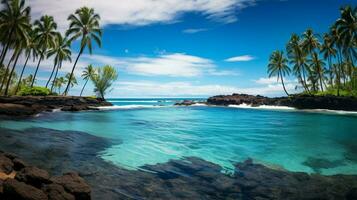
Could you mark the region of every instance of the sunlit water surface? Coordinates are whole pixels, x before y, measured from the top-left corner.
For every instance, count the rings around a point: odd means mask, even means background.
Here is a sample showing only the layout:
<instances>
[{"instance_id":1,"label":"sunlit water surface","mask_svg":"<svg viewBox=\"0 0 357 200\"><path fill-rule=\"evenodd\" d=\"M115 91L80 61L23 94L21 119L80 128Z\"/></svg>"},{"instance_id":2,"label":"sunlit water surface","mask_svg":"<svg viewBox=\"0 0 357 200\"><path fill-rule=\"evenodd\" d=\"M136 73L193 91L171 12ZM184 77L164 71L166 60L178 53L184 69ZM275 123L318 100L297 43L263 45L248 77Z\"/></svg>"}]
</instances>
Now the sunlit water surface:
<instances>
[{"instance_id":1,"label":"sunlit water surface","mask_svg":"<svg viewBox=\"0 0 357 200\"><path fill-rule=\"evenodd\" d=\"M357 116L353 114L336 114L304 112L291 110L248 109L238 108L198 106L188 107L177 107L172 105L177 99L160 100L156 99L112 99L111 101L117 106L112 110L71 113L65 112L46 113L30 120L0 120L0 127L11 129L23 130L27 128L38 127L60 130L67 130L82 131L97 136L116 140L120 142L97 154L107 161L131 170L135 170L146 164L164 163L171 159L178 159L189 156L196 156L220 165L228 172L232 170L234 163L245 160L249 157L258 162L275 167L281 167L291 171L316 172L324 174L357 174Z\"/></svg>"}]
</instances>

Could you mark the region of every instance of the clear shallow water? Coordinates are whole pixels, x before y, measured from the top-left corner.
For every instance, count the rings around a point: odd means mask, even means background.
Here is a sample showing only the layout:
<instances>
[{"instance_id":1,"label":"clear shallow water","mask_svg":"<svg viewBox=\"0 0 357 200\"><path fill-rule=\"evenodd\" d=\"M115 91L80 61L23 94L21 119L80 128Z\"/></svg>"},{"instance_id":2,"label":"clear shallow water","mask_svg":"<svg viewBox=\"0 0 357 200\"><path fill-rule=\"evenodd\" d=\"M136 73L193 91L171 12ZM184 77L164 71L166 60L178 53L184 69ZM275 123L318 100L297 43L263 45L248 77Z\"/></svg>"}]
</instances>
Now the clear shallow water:
<instances>
[{"instance_id":1,"label":"clear shallow water","mask_svg":"<svg viewBox=\"0 0 357 200\"><path fill-rule=\"evenodd\" d=\"M166 162L170 159L178 159L190 156L196 156L220 165L226 170L231 171L235 162L242 161L250 157L259 162L276 167L281 167L292 171L317 172L325 174L357 174L357 115L340 115L291 111L287 110L283 111L199 106L195 107L176 107L172 106L177 99L160 100L150 99L113 99L112 102L117 105L115 110L108 110L97 112L82 112L76 113L60 112L43 114L31 120L21 121L14 121L4 120L0 121L0 127L21 130L33 127L40 127L61 130L70 130L87 132L93 135L112 139L120 142L100 152L98 156L119 166L134 170L144 165L162 163Z\"/></svg>"}]
</instances>

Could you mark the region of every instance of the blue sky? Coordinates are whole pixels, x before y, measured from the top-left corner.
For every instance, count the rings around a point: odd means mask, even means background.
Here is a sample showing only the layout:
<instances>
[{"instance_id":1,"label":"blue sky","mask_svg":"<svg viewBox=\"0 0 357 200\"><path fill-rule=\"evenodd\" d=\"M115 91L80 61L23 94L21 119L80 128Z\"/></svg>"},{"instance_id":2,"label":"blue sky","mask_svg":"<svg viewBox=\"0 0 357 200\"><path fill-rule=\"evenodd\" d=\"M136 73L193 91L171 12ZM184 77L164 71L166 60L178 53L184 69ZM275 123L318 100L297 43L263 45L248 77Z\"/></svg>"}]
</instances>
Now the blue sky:
<instances>
[{"instance_id":1,"label":"blue sky","mask_svg":"<svg viewBox=\"0 0 357 200\"><path fill-rule=\"evenodd\" d=\"M202 97L219 94L241 93L260 94L270 96L278 96L283 95L281 86L274 80L267 78L266 69L268 58L271 52L278 49L284 49L286 42L292 33L301 33L309 27L322 34L339 17L339 8L343 5L357 3L350 0L202 0L164 0L160 1L146 0L119 1L113 0L100 1L94 0L79 0L74 2L69 0L54 1L42 0L30 0L34 20L44 14L53 15L59 25L59 29L63 32L68 25L66 18L73 10L84 5L92 7L101 15L104 32L102 48L95 47L93 56L86 53L80 60L76 74L79 80L82 68L91 63L97 66L108 64L116 67L119 73L119 79L114 83L112 92L108 93L108 97L139 97L198 96ZM44 84L52 65L52 59L44 61L41 67L38 84ZM293 93L296 83L293 77L287 77L287 87ZM78 95L84 81L79 81L79 85L72 89L71 94ZM62 72L70 71L71 63L65 63ZM84 94L92 95L93 87L91 83ZM74 57L78 49L78 44L73 44ZM26 73L31 73L34 69L32 64Z\"/></svg>"}]
</instances>

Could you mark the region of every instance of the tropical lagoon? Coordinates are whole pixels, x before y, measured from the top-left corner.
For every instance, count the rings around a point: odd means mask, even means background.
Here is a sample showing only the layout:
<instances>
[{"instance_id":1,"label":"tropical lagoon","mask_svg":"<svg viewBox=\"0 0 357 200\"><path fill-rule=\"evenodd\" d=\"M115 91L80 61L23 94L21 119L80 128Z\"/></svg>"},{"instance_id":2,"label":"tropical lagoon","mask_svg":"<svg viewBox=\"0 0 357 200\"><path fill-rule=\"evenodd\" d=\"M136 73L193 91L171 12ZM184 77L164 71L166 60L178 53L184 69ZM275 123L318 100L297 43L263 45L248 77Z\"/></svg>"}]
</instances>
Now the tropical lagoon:
<instances>
[{"instance_id":1,"label":"tropical lagoon","mask_svg":"<svg viewBox=\"0 0 357 200\"><path fill-rule=\"evenodd\" d=\"M293 200L300 199L357 200L357 12L356 2L349 0L304 0L294 1L222 0L116 1L83 1L3 0L0 4L0 200L43 200L190 199Z\"/></svg>"}]
</instances>

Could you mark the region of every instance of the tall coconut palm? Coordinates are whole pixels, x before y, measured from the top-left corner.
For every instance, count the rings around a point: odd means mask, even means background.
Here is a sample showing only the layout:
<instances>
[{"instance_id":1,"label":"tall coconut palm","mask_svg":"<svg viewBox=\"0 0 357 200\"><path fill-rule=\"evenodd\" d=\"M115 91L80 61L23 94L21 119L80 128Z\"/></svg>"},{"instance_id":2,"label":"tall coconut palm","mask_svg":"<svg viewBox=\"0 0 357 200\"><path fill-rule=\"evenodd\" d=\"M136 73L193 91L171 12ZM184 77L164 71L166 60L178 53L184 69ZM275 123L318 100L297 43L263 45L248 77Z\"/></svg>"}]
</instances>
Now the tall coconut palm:
<instances>
[{"instance_id":1,"label":"tall coconut palm","mask_svg":"<svg viewBox=\"0 0 357 200\"><path fill-rule=\"evenodd\" d=\"M353 61L353 59L352 58L354 54L356 57L356 50L353 43L357 40L357 7L352 8L351 6L347 6L343 8L341 8L341 16L336 22L336 26L341 37L342 43L344 45L342 45L344 53L349 61Z\"/></svg>"},{"instance_id":2,"label":"tall coconut palm","mask_svg":"<svg viewBox=\"0 0 357 200\"><path fill-rule=\"evenodd\" d=\"M96 71L94 67L92 65L88 65L84 70L82 74L82 77L85 81L85 83L81 91L80 96L82 96L84 90L89 80L93 78L92 77L96 75Z\"/></svg>"},{"instance_id":3,"label":"tall coconut palm","mask_svg":"<svg viewBox=\"0 0 357 200\"><path fill-rule=\"evenodd\" d=\"M337 86L337 93L338 97L340 95L341 81L343 75L342 72L343 55L342 51L343 41L342 43L341 35L335 23L330 29L330 35L332 39L331 41L333 46L335 47L337 51L336 54L338 65L335 65L335 69L336 77L338 77L336 82Z\"/></svg>"},{"instance_id":4,"label":"tall coconut palm","mask_svg":"<svg viewBox=\"0 0 357 200\"><path fill-rule=\"evenodd\" d=\"M30 24L30 7L25 6L25 0L3 0L1 1L3 8L0 12L0 18L2 23L0 25L0 33L4 40L4 45L5 45L0 58L0 66L2 66L7 53L11 45L17 40L28 40L28 35L26 34L31 25Z\"/></svg>"},{"instance_id":5,"label":"tall coconut palm","mask_svg":"<svg viewBox=\"0 0 357 200\"><path fill-rule=\"evenodd\" d=\"M323 86L324 81L325 77L324 75L325 71L325 67L324 69L325 63L319 58L319 54L315 52L312 55L311 59L309 61L311 65L311 68L315 74L318 79L320 83L321 92L322 91L324 91Z\"/></svg>"},{"instance_id":6,"label":"tall coconut palm","mask_svg":"<svg viewBox=\"0 0 357 200\"><path fill-rule=\"evenodd\" d=\"M321 46L321 52L323 55L324 59L328 61L329 69L328 68L329 76L329 83L333 88L333 74L335 70L333 68L332 63L332 59L334 59L336 57L337 51L334 46L333 43L332 38L333 40L332 36L327 33L323 35L323 43Z\"/></svg>"},{"instance_id":7,"label":"tall coconut palm","mask_svg":"<svg viewBox=\"0 0 357 200\"><path fill-rule=\"evenodd\" d=\"M298 77L299 81L302 85L305 90L309 92L309 90L306 83L306 78L305 73L307 65L306 64L306 54L303 50L301 46L300 38L297 34L293 34L290 39L287 45L286 50L287 48L288 58L290 59L290 63L293 64L293 70L294 74Z\"/></svg>"},{"instance_id":8,"label":"tall coconut palm","mask_svg":"<svg viewBox=\"0 0 357 200\"><path fill-rule=\"evenodd\" d=\"M31 56L34 62L37 57L39 52L38 51L38 45L35 41L35 36L33 31L31 31L30 35L30 39L28 44L26 48L25 49L25 53L26 59L21 71L21 73L18 82L15 92L16 95L19 90L22 82L22 78L25 70L27 66L28 62ZM32 78L30 83L31 85L32 80Z\"/></svg>"},{"instance_id":9,"label":"tall coconut palm","mask_svg":"<svg viewBox=\"0 0 357 200\"><path fill-rule=\"evenodd\" d=\"M320 43L318 39L316 33L315 35L312 29L307 29L303 34L303 38L302 45L303 49L310 54L311 57L312 55L312 54L318 47L319 49Z\"/></svg>"},{"instance_id":10,"label":"tall coconut palm","mask_svg":"<svg viewBox=\"0 0 357 200\"><path fill-rule=\"evenodd\" d=\"M289 97L289 94L286 89L285 87L284 80L284 76L289 75L291 70L290 69L287 64L288 61L287 58L285 58L283 51L275 51L270 57L268 67L268 71L269 77L277 76L277 80L278 82L280 78L284 91Z\"/></svg>"},{"instance_id":11,"label":"tall coconut palm","mask_svg":"<svg viewBox=\"0 0 357 200\"><path fill-rule=\"evenodd\" d=\"M78 61L80 57L84 51L87 46L90 54L92 54L92 39L96 42L98 46L101 46L101 40L102 32L99 24L100 16L94 12L94 9L86 7L83 7L77 10L76 10L75 14L71 14L68 18L70 25L69 29L65 34L70 37L70 41L73 41L79 38L81 38L80 46L80 50L78 54L71 72L71 77L72 77ZM67 85L64 94L67 95L68 93L71 82L71 78Z\"/></svg>"},{"instance_id":12,"label":"tall coconut palm","mask_svg":"<svg viewBox=\"0 0 357 200\"><path fill-rule=\"evenodd\" d=\"M71 54L70 43L67 39L62 37L61 34L58 34L57 36L56 43L55 47L49 51L47 56L50 57L54 55L54 64L51 75L50 75L49 79L46 84L46 88L47 88L50 82L55 71L56 71L56 73L54 79L57 77L58 70L57 70L62 64L62 62L67 60L71 61ZM52 87L53 89L53 85L52 83Z\"/></svg>"},{"instance_id":13,"label":"tall coconut palm","mask_svg":"<svg viewBox=\"0 0 357 200\"><path fill-rule=\"evenodd\" d=\"M38 44L39 52L39 58L35 73L34 74L33 81L31 85L31 87L33 87L38 71L40 65L42 60L44 59L48 49L53 48L55 45L55 41L57 37L58 33L57 31L56 33L57 25L54 21L53 17L45 15L39 20L35 21L34 26L35 24L35 28L34 30L36 34L35 39L35 40Z\"/></svg>"}]
</instances>

